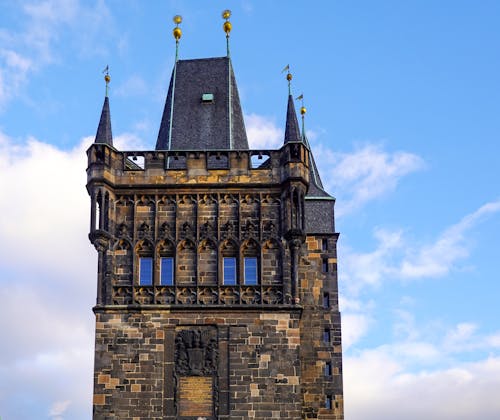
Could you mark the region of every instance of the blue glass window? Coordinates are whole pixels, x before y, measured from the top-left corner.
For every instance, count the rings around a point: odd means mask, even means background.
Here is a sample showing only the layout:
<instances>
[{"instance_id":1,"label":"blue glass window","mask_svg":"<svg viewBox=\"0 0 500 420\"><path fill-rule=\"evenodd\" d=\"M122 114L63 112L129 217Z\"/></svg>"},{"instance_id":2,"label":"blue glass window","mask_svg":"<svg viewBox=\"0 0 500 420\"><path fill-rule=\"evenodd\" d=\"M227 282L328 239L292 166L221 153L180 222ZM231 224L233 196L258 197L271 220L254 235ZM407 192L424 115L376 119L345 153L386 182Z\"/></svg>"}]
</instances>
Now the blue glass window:
<instances>
[{"instance_id":1,"label":"blue glass window","mask_svg":"<svg viewBox=\"0 0 500 420\"><path fill-rule=\"evenodd\" d=\"M323 332L323 342L326 343L330 343L331 339L331 334L330 330L331 329L325 328Z\"/></svg>"},{"instance_id":2,"label":"blue glass window","mask_svg":"<svg viewBox=\"0 0 500 420\"><path fill-rule=\"evenodd\" d=\"M331 362L326 362L325 364L324 371L324 375L327 376L332 376L332 366Z\"/></svg>"},{"instance_id":3,"label":"blue glass window","mask_svg":"<svg viewBox=\"0 0 500 420\"><path fill-rule=\"evenodd\" d=\"M330 409L334 408L332 406L332 400L333 400L331 395L327 395L325 399L325 407L326 409Z\"/></svg>"},{"instance_id":4,"label":"blue glass window","mask_svg":"<svg viewBox=\"0 0 500 420\"><path fill-rule=\"evenodd\" d=\"M257 257L244 257L244 283L247 285L258 285L258 274Z\"/></svg>"},{"instance_id":5,"label":"blue glass window","mask_svg":"<svg viewBox=\"0 0 500 420\"><path fill-rule=\"evenodd\" d=\"M234 257L224 257L223 260L223 284L226 285L236 285L236 258Z\"/></svg>"},{"instance_id":6,"label":"blue glass window","mask_svg":"<svg viewBox=\"0 0 500 420\"><path fill-rule=\"evenodd\" d=\"M172 286L174 283L174 266L172 257L161 257L160 276L160 285L168 286Z\"/></svg>"},{"instance_id":7,"label":"blue glass window","mask_svg":"<svg viewBox=\"0 0 500 420\"><path fill-rule=\"evenodd\" d=\"M150 257L141 257L139 260L139 285L152 285L153 281L153 259Z\"/></svg>"}]
</instances>

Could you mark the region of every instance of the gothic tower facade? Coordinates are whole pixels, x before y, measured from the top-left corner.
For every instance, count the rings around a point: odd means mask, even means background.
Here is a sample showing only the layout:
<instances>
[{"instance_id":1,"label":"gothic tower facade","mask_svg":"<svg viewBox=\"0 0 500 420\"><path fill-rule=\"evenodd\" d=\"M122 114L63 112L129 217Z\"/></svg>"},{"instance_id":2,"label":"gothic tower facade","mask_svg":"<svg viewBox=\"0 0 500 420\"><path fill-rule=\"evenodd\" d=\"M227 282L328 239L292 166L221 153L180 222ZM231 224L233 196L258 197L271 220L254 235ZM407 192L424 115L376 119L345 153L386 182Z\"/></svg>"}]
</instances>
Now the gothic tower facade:
<instances>
[{"instance_id":1,"label":"gothic tower facade","mask_svg":"<svg viewBox=\"0 0 500 420\"><path fill-rule=\"evenodd\" d=\"M247 419L304 418L343 419L341 327L338 303L337 265L334 198L324 191L306 136L300 131L292 96L288 97L284 143L278 150L249 150L237 88L230 57L175 61L155 150L119 151L113 146L109 99L105 99L95 141L88 150L87 189L91 198L90 240L98 252L95 355L93 412L95 419Z\"/></svg>"}]
</instances>

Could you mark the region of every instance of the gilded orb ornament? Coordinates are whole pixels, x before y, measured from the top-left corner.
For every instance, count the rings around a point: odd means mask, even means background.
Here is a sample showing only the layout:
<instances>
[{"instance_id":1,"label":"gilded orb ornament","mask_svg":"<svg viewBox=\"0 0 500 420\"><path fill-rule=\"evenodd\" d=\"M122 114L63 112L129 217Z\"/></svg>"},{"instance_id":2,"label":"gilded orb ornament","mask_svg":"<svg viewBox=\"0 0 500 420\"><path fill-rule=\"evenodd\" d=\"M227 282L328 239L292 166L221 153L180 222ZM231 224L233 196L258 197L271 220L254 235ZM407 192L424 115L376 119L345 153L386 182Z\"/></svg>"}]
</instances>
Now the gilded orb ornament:
<instances>
[{"instance_id":1,"label":"gilded orb ornament","mask_svg":"<svg viewBox=\"0 0 500 420\"><path fill-rule=\"evenodd\" d=\"M110 82L111 78L109 75L110 74L106 74L104 77L105 82L108 83Z\"/></svg>"},{"instance_id":2,"label":"gilded orb ornament","mask_svg":"<svg viewBox=\"0 0 500 420\"><path fill-rule=\"evenodd\" d=\"M227 9L222 12L222 18L227 20L228 19L229 19L231 15L231 11L228 9Z\"/></svg>"},{"instance_id":3,"label":"gilded orb ornament","mask_svg":"<svg viewBox=\"0 0 500 420\"><path fill-rule=\"evenodd\" d=\"M292 80L292 74L289 72L288 71L286 78L289 82Z\"/></svg>"},{"instance_id":4,"label":"gilded orb ornament","mask_svg":"<svg viewBox=\"0 0 500 420\"><path fill-rule=\"evenodd\" d=\"M173 34L174 38L178 41L181 37L182 36L182 32L180 28L179 27L175 27L173 30Z\"/></svg>"},{"instance_id":5,"label":"gilded orb ornament","mask_svg":"<svg viewBox=\"0 0 500 420\"><path fill-rule=\"evenodd\" d=\"M173 30L173 35L176 41L177 42L178 42L182 35L182 31L178 25L182 22L182 16L178 15L176 15L173 17L173 21L176 25L176 26Z\"/></svg>"},{"instance_id":6,"label":"gilded orb ornament","mask_svg":"<svg viewBox=\"0 0 500 420\"><path fill-rule=\"evenodd\" d=\"M303 105L300 109L300 111L301 115L305 115L307 111L305 107Z\"/></svg>"}]
</instances>

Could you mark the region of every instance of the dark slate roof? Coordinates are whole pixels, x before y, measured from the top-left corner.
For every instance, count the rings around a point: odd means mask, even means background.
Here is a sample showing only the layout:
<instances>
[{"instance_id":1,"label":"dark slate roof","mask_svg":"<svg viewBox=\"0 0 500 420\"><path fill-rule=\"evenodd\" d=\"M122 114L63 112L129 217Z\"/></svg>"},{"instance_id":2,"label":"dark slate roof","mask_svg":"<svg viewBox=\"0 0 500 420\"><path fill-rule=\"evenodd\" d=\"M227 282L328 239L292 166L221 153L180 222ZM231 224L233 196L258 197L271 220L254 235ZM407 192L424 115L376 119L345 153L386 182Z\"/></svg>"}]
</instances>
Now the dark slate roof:
<instances>
[{"instance_id":1,"label":"dark slate roof","mask_svg":"<svg viewBox=\"0 0 500 420\"><path fill-rule=\"evenodd\" d=\"M309 170L310 180L309 188L306 195L306 198L315 197L321 197L334 198L325 191L317 168L313 154L307 139L304 134L304 140L306 145L310 151L310 155Z\"/></svg>"},{"instance_id":2,"label":"dark slate roof","mask_svg":"<svg viewBox=\"0 0 500 420\"><path fill-rule=\"evenodd\" d=\"M290 142L301 141L301 138L299 126L296 113L293 99L291 95L288 96L287 114L286 119L285 132L284 143Z\"/></svg>"},{"instance_id":3,"label":"dark slate roof","mask_svg":"<svg viewBox=\"0 0 500 420\"><path fill-rule=\"evenodd\" d=\"M111 119L110 115L109 100L106 95L104 102L99 123L95 139L95 143L106 144L113 147L112 133L111 126Z\"/></svg>"},{"instance_id":4,"label":"dark slate roof","mask_svg":"<svg viewBox=\"0 0 500 420\"><path fill-rule=\"evenodd\" d=\"M249 149L238 92L231 62L228 57L202 59L180 60L175 64L170 83L156 146L156 150L195 150L218 149ZM202 101L202 94L213 94L213 101Z\"/></svg>"}]
</instances>

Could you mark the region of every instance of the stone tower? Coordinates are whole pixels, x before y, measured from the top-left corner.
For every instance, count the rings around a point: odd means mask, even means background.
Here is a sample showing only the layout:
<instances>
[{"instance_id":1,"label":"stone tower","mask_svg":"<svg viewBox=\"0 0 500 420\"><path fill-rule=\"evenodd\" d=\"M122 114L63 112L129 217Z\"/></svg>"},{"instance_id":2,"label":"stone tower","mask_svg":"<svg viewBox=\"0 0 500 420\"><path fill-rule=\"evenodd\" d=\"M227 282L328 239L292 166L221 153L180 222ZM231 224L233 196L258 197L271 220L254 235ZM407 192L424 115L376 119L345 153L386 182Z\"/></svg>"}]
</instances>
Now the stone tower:
<instances>
[{"instance_id":1,"label":"stone tower","mask_svg":"<svg viewBox=\"0 0 500 420\"><path fill-rule=\"evenodd\" d=\"M324 191L309 144L300 130L292 96L288 100L283 146L277 150L249 150L237 87L230 57L175 61L155 150L139 151L118 151L113 145L109 100L106 95L94 144L88 150L87 189L91 198L90 239L98 253L95 353L93 419L249 419L304 418L343 419L341 328L338 300L336 245L338 237L334 224L334 198Z\"/></svg>"}]
</instances>

